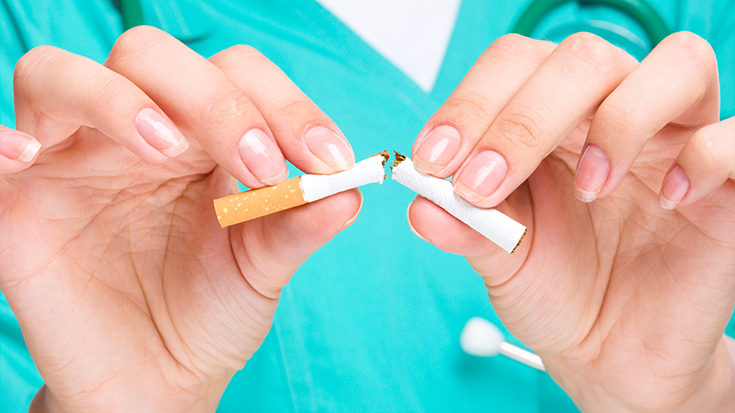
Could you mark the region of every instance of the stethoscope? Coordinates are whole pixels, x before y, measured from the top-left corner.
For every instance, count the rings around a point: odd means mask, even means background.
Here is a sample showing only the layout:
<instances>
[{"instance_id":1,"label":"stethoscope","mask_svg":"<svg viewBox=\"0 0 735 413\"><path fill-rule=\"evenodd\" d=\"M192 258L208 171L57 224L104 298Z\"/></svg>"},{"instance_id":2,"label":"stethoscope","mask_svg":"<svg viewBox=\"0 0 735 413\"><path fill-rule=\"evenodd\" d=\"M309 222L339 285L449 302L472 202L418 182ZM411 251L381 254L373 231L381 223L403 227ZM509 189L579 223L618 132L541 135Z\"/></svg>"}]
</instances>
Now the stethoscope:
<instances>
[{"instance_id":1,"label":"stethoscope","mask_svg":"<svg viewBox=\"0 0 735 413\"><path fill-rule=\"evenodd\" d=\"M611 6L620 10L626 13L635 19L644 29L647 33L652 46L656 45L667 36L671 33L660 15L644 0L534 0L529 5L521 14L511 32L530 37L542 18L554 8L563 4L573 1L590 4L597 3Z\"/></svg>"},{"instance_id":2,"label":"stethoscope","mask_svg":"<svg viewBox=\"0 0 735 413\"><path fill-rule=\"evenodd\" d=\"M592 4L596 3L611 6L625 12L636 20L643 28L649 37L651 48L657 44L671 33L660 15L644 0L533 0L520 15L511 32L530 37L543 17L555 8L565 3L573 2ZM124 26L127 29L144 24L144 18L141 0L119 0ZM633 37L634 35L626 30L617 30L611 25L603 26L599 28L614 32L619 35L621 34L634 44L643 44L640 40ZM594 27L597 22L586 22Z\"/></svg>"}]
</instances>

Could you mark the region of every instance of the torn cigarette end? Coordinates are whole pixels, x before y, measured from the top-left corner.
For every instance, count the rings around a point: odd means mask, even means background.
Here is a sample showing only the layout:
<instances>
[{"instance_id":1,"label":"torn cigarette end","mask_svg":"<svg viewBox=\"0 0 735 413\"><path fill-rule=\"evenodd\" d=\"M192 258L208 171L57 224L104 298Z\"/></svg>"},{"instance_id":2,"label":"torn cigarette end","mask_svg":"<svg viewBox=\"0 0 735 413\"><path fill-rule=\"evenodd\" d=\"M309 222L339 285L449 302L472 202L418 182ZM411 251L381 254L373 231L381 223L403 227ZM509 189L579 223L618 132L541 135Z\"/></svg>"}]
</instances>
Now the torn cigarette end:
<instances>
[{"instance_id":1,"label":"torn cigarette end","mask_svg":"<svg viewBox=\"0 0 735 413\"><path fill-rule=\"evenodd\" d=\"M383 151L373 156L380 156L384 157L384 159L382 163L384 167L385 165L385 163L389 160L390 156L390 154L387 150L383 150Z\"/></svg>"},{"instance_id":2,"label":"torn cigarette end","mask_svg":"<svg viewBox=\"0 0 735 413\"><path fill-rule=\"evenodd\" d=\"M387 150L358 163L352 168L348 170L329 175L314 175L308 174L297 177L291 178L277 185L247 191L214 200L215 209L218 221L223 228L308 203L370 183L382 183L385 178L384 164L388 155Z\"/></svg>"},{"instance_id":3,"label":"torn cigarette end","mask_svg":"<svg viewBox=\"0 0 735 413\"><path fill-rule=\"evenodd\" d=\"M510 254L513 254L518 247L521 243L525 237L527 233L527 229L525 229L518 242L515 247L514 247L512 251L510 251Z\"/></svg>"},{"instance_id":4,"label":"torn cigarette end","mask_svg":"<svg viewBox=\"0 0 735 413\"><path fill-rule=\"evenodd\" d=\"M446 180L422 174L416 171L411 160L404 156L396 153L396 160L392 169L393 179L420 195L428 199L496 244L509 253L513 253L520 244L526 233L526 227L495 209L488 209L478 208L470 204L455 194L451 183Z\"/></svg>"},{"instance_id":5,"label":"torn cigarette end","mask_svg":"<svg viewBox=\"0 0 735 413\"><path fill-rule=\"evenodd\" d=\"M273 213L305 204L299 177L293 177L277 185L247 191L214 200L214 204L218 221L223 228Z\"/></svg>"},{"instance_id":6,"label":"torn cigarette end","mask_svg":"<svg viewBox=\"0 0 735 413\"><path fill-rule=\"evenodd\" d=\"M395 160L391 163L394 165L390 167L391 171L393 171L393 168L396 167L402 162L407 159L409 159L404 155L398 152L394 149L395 156Z\"/></svg>"}]
</instances>

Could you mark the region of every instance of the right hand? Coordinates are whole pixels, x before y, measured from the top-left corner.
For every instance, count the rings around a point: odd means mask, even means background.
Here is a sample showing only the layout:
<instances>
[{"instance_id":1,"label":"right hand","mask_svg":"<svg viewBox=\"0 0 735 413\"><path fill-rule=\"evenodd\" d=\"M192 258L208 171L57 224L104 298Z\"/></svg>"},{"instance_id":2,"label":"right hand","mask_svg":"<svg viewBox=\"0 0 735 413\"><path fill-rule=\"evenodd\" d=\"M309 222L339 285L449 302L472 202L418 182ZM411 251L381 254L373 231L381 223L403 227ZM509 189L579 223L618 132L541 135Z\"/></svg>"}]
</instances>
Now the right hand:
<instances>
[{"instance_id":1,"label":"right hand","mask_svg":"<svg viewBox=\"0 0 735 413\"><path fill-rule=\"evenodd\" d=\"M455 193L478 207L497 207L528 226L528 234L512 256L430 202L419 197L410 209L409 218L418 233L445 251L462 254L485 281L492 306L511 333L539 354L549 373L584 412L735 411L735 342L722 334L735 305L735 170L734 119L719 121L719 83L715 54L707 42L692 33L678 33L665 38L641 63L601 38L579 32L558 45L510 34L498 40L482 56L448 100L429 121L412 154L417 170L443 178L452 175Z\"/></svg>"},{"instance_id":2,"label":"right hand","mask_svg":"<svg viewBox=\"0 0 735 413\"><path fill-rule=\"evenodd\" d=\"M39 410L102 411L179 411L214 410L231 376L251 357L269 331L282 287L307 257L353 221L362 202L358 191L349 191L309 205L225 229L218 226L211 200L234 190L232 176L251 188L280 182L287 177L285 158L307 173L331 173L354 165L352 149L333 122L272 63L252 48L237 45L206 60L167 34L149 27L138 27L120 36L104 66L52 47L35 48L19 61L15 75L17 131L0 127L0 245L0 286L18 319L31 354L46 384L31 406Z\"/></svg>"}]
</instances>

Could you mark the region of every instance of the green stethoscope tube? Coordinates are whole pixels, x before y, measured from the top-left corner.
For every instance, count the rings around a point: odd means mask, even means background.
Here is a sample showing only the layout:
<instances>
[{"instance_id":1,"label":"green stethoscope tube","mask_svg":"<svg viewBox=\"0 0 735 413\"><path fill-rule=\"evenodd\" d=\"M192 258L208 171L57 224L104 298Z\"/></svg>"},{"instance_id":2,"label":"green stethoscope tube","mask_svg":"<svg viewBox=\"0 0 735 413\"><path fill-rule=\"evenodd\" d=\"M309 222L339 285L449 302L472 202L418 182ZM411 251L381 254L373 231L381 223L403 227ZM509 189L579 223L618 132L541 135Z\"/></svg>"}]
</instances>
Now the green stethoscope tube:
<instances>
[{"instance_id":1,"label":"green stethoscope tube","mask_svg":"<svg viewBox=\"0 0 735 413\"><path fill-rule=\"evenodd\" d=\"M120 0L120 7L124 26L125 30L144 24L144 20L142 6L140 0Z\"/></svg>"},{"instance_id":2,"label":"green stethoscope tube","mask_svg":"<svg viewBox=\"0 0 735 413\"><path fill-rule=\"evenodd\" d=\"M626 12L640 22L650 37L653 47L671 33L663 20L651 6L643 0L577 0L581 2L598 2L616 7ZM553 8L571 0L533 0L521 15L511 31L525 36L530 36L542 17ZM124 26L126 30L139 25L143 25L144 21L141 0L120 0L120 5Z\"/></svg>"},{"instance_id":3,"label":"green stethoscope tube","mask_svg":"<svg viewBox=\"0 0 735 413\"><path fill-rule=\"evenodd\" d=\"M617 8L629 14L641 24L648 34L653 46L657 45L658 43L671 33L663 20L657 12L646 2L642 0L577 0L585 3L596 2L606 4ZM511 31L526 36L530 36L537 25L545 14L555 7L572 0L533 0L521 15Z\"/></svg>"}]
</instances>

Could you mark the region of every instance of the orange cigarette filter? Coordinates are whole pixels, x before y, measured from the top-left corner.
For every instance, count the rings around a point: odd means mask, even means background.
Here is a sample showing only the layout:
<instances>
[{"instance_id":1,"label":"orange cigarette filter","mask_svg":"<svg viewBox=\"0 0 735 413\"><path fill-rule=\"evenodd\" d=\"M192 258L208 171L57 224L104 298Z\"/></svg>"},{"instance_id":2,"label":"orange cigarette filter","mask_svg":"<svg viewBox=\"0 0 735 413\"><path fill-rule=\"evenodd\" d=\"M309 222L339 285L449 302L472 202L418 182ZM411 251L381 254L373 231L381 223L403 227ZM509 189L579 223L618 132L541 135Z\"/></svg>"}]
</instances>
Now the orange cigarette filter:
<instances>
[{"instance_id":1,"label":"orange cigarette filter","mask_svg":"<svg viewBox=\"0 0 735 413\"><path fill-rule=\"evenodd\" d=\"M214 200L214 203L218 221L223 228L284 210L302 205L306 203L304 199L300 185L300 177L293 177L277 185L247 191Z\"/></svg>"},{"instance_id":2,"label":"orange cigarette filter","mask_svg":"<svg viewBox=\"0 0 735 413\"><path fill-rule=\"evenodd\" d=\"M376 155L355 164L353 168L330 175L313 175L307 174L289 179L277 185L247 191L214 200L214 204L218 221L223 228L318 200L337 193L371 183L382 183L385 177L383 166L389 155L386 150Z\"/></svg>"}]
</instances>

